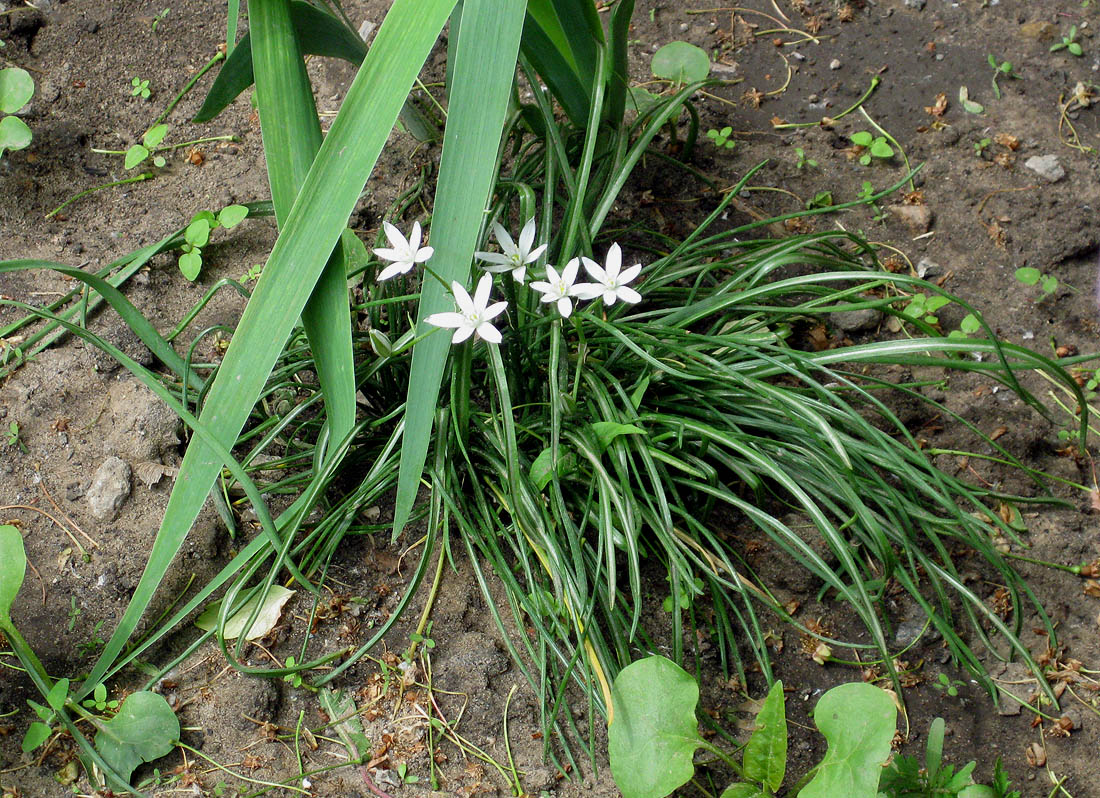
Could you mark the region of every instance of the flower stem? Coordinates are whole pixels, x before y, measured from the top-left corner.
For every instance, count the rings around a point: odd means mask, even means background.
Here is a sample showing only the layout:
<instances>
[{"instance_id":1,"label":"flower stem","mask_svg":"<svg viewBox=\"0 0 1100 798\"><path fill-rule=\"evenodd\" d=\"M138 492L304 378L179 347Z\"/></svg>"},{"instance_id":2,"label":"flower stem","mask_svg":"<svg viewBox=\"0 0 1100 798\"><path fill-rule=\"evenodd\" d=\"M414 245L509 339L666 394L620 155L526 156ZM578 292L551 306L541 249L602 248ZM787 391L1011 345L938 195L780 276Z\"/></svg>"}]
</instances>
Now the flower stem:
<instances>
[{"instance_id":1,"label":"flower stem","mask_svg":"<svg viewBox=\"0 0 1100 798\"><path fill-rule=\"evenodd\" d=\"M460 441L461 446L465 448L468 439L470 419L470 403L472 359L474 340L471 338L454 348L454 354L452 364L451 395L452 419L453 427Z\"/></svg>"}]
</instances>

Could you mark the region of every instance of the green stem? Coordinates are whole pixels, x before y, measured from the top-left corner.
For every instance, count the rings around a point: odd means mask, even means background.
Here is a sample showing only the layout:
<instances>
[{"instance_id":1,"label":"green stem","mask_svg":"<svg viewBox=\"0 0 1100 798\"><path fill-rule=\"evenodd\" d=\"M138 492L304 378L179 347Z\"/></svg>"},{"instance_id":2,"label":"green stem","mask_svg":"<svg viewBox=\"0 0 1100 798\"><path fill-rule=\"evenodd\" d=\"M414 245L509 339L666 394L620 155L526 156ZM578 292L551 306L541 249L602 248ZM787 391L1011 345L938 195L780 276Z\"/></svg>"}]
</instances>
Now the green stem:
<instances>
[{"instance_id":1,"label":"green stem","mask_svg":"<svg viewBox=\"0 0 1100 798\"><path fill-rule=\"evenodd\" d=\"M1085 562L1077 565L1071 566L1062 565L1057 563L1041 560L1010 552L1005 552L1003 556L1014 559L1070 573L1079 576L1084 568L1089 566L1092 562Z\"/></svg>"},{"instance_id":2,"label":"green stem","mask_svg":"<svg viewBox=\"0 0 1100 798\"><path fill-rule=\"evenodd\" d=\"M708 742L700 738L701 747L717 756L720 759L741 779L747 780L747 776L741 766L731 757L719 748Z\"/></svg>"},{"instance_id":3,"label":"green stem","mask_svg":"<svg viewBox=\"0 0 1100 798\"><path fill-rule=\"evenodd\" d=\"M79 193L69 198L56 208L46 214L45 218L50 218L58 213L73 202L99 190L142 181L152 179L155 175L151 172L145 172L137 176L107 183L92 188Z\"/></svg>"},{"instance_id":4,"label":"green stem","mask_svg":"<svg viewBox=\"0 0 1100 798\"><path fill-rule=\"evenodd\" d=\"M198 80L217 63L226 58L225 54L217 52L188 82L172 101L171 100L164 110L153 122L149 127L151 128L162 122L182 99L193 87Z\"/></svg>"},{"instance_id":5,"label":"green stem","mask_svg":"<svg viewBox=\"0 0 1100 798\"><path fill-rule=\"evenodd\" d=\"M916 187L912 177L912 172L909 161L905 152L900 144L890 133L875 122L862 106L860 112L870 124L890 142L901 154L906 169L910 174L909 183L910 187L910 191L915 191Z\"/></svg>"},{"instance_id":6,"label":"green stem","mask_svg":"<svg viewBox=\"0 0 1100 798\"><path fill-rule=\"evenodd\" d=\"M828 118L834 121L840 119L858 109L866 101L881 82L881 77L877 75L873 77L870 85L866 92L850 107L839 114ZM791 129L820 126L823 120L816 122L792 123L785 123L773 126L774 130Z\"/></svg>"}]
</instances>

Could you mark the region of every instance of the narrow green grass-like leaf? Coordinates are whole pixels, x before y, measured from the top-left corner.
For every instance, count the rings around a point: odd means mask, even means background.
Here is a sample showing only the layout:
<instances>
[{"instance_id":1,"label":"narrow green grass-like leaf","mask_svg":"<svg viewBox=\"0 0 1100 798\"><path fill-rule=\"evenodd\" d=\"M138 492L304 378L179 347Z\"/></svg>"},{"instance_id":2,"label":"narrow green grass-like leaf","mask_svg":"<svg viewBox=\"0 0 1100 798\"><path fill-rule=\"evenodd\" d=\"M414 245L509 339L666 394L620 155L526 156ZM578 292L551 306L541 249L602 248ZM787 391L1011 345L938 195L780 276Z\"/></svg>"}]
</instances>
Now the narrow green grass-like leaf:
<instances>
[{"instance_id":1,"label":"narrow green grass-like leaf","mask_svg":"<svg viewBox=\"0 0 1100 798\"><path fill-rule=\"evenodd\" d=\"M395 0L305 180L223 360L200 418L227 449L232 446L350 215L394 123L415 78L449 15L454 0ZM103 650L82 690L89 692L121 653L198 513L221 466L221 459L200 441L193 441L188 449L143 576L122 619Z\"/></svg>"},{"instance_id":2,"label":"narrow green grass-like leaf","mask_svg":"<svg viewBox=\"0 0 1100 798\"><path fill-rule=\"evenodd\" d=\"M467 282L471 262L484 221L484 211L495 175L499 144L512 84L523 21L523 3L506 0L468 0L464 3L460 36L455 49L454 82L444 140L432 226L433 268L446 281ZM450 346L450 336L442 333L427 337L416 345L412 360L393 530L396 538L409 518L426 460L441 380ZM425 321L428 315L452 309L453 301L436 279L424 281L417 322L418 335L433 330Z\"/></svg>"}]
</instances>

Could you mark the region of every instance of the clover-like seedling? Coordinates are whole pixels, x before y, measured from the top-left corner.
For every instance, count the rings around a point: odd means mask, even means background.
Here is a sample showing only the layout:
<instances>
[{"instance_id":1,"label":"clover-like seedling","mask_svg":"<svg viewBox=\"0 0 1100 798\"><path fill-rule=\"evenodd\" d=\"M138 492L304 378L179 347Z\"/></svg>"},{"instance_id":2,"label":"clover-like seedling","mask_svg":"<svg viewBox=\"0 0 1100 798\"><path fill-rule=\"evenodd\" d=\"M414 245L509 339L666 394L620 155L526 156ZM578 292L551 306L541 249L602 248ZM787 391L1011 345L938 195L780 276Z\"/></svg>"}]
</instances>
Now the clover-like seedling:
<instances>
[{"instance_id":1,"label":"clover-like seedling","mask_svg":"<svg viewBox=\"0 0 1100 798\"><path fill-rule=\"evenodd\" d=\"M1051 295L1057 290L1059 283L1058 279L1053 275L1042 273L1039 269L1032 267L1021 267L1015 270L1015 279L1023 285L1032 286L1038 285L1044 294L1035 301L1039 301Z\"/></svg>"},{"instance_id":2,"label":"clover-like seedling","mask_svg":"<svg viewBox=\"0 0 1100 798\"><path fill-rule=\"evenodd\" d=\"M707 137L719 148L733 149L736 145L736 141L730 138L732 131L732 126L725 126L720 130L712 128L707 131Z\"/></svg>"},{"instance_id":3,"label":"clover-like seedling","mask_svg":"<svg viewBox=\"0 0 1100 798\"><path fill-rule=\"evenodd\" d=\"M985 137L973 143L975 154L981 158L985 150L991 143L992 139L988 137Z\"/></svg>"},{"instance_id":4,"label":"clover-like seedling","mask_svg":"<svg viewBox=\"0 0 1100 798\"><path fill-rule=\"evenodd\" d=\"M164 157L155 153L168 132L168 125L160 124L151 128L143 135L141 143L132 145L125 153L124 167L129 170L141 164L152 155L154 167L163 168L167 162Z\"/></svg>"},{"instance_id":5,"label":"clover-like seedling","mask_svg":"<svg viewBox=\"0 0 1100 798\"><path fill-rule=\"evenodd\" d=\"M135 97L139 96L145 99L149 99L151 95L151 91L149 87L149 79L142 79L138 77L134 77L131 81L131 96Z\"/></svg>"},{"instance_id":6,"label":"clover-like seedling","mask_svg":"<svg viewBox=\"0 0 1100 798\"><path fill-rule=\"evenodd\" d=\"M216 215L210 211L201 211L195 215L184 232L184 242L181 246L182 253L177 261L182 274L190 281L194 281L200 273L202 264L202 249L207 245L211 231L219 227L232 228L241 222L248 214L248 209L242 205L228 205Z\"/></svg>"},{"instance_id":7,"label":"clover-like seedling","mask_svg":"<svg viewBox=\"0 0 1100 798\"><path fill-rule=\"evenodd\" d=\"M1080 44L1076 42L1077 30L1076 26L1072 25L1069 30L1068 35L1063 35L1061 42L1056 43L1049 48L1049 52L1054 52L1065 49L1071 54L1078 57L1083 56L1083 50Z\"/></svg>"},{"instance_id":8,"label":"clover-like seedling","mask_svg":"<svg viewBox=\"0 0 1100 798\"><path fill-rule=\"evenodd\" d=\"M13 115L25 107L35 93L33 80L27 71L17 67L0 69L0 158L8 150L18 150L26 148L32 142L32 132L23 120Z\"/></svg>"},{"instance_id":9,"label":"clover-like seedling","mask_svg":"<svg viewBox=\"0 0 1100 798\"><path fill-rule=\"evenodd\" d=\"M872 163L873 158L884 159L892 158L894 151L884 136L873 136L869 131L859 131L850 135L850 139L856 147L861 148L860 152L859 161L862 165L866 166Z\"/></svg>"},{"instance_id":10,"label":"clover-like seedling","mask_svg":"<svg viewBox=\"0 0 1100 798\"><path fill-rule=\"evenodd\" d=\"M807 157L803 149L795 146L794 151L796 155L796 168L801 170L807 167L817 168L819 163L815 160Z\"/></svg>"},{"instance_id":11,"label":"clover-like seedling","mask_svg":"<svg viewBox=\"0 0 1100 798\"><path fill-rule=\"evenodd\" d=\"M113 712L117 710L120 702L114 699L108 700L106 687L101 683L95 686L92 697L84 700L82 704L85 708L93 709L98 712L104 712L109 711Z\"/></svg>"},{"instance_id":12,"label":"clover-like seedling","mask_svg":"<svg viewBox=\"0 0 1100 798\"><path fill-rule=\"evenodd\" d=\"M1015 79L1019 79L1020 76L1014 72L1012 64L1008 61L998 62L994 55L990 54L986 57L989 64L993 69L992 83L995 99L1001 99L1002 94L998 82L998 78L1003 77Z\"/></svg>"}]
</instances>

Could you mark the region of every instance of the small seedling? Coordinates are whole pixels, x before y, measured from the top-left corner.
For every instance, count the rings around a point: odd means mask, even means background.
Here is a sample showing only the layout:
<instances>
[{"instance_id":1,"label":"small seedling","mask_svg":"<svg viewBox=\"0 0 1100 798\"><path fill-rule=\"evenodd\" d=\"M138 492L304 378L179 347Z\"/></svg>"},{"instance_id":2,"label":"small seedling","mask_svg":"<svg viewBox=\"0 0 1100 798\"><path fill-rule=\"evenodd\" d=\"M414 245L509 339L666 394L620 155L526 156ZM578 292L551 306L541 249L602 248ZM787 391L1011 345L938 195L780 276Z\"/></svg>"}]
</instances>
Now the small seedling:
<instances>
[{"instance_id":1,"label":"small seedling","mask_svg":"<svg viewBox=\"0 0 1100 798\"><path fill-rule=\"evenodd\" d=\"M834 199L831 191L827 190L817 192L811 199L806 201L805 206L807 210L817 209L831 207L834 203Z\"/></svg>"},{"instance_id":2,"label":"small seedling","mask_svg":"<svg viewBox=\"0 0 1100 798\"><path fill-rule=\"evenodd\" d=\"M74 631L77 619L82 612L82 610L76 606L76 600L75 596L70 596L70 610L68 614L69 623L68 624L68 630L70 633Z\"/></svg>"},{"instance_id":3,"label":"small seedling","mask_svg":"<svg viewBox=\"0 0 1100 798\"><path fill-rule=\"evenodd\" d=\"M991 138L987 137L979 140L973 143L975 154L981 158L984 152L992 142Z\"/></svg>"},{"instance_id":4,"label":"small seedling","mask_svg":"<svg viewBox=\"0 0 1100 798\"><path fill-rule=\"evenodd\" d=\"M730 138L732 131L732 127L726 126L719 130L712 128L707 131L707 137L719 148L733 149L736 145L736 141Z\"/></svg>"},{"instance_id":5,"label":"small seedling","mask_svg":"<svg viewBox=\"0 0 1100 798\"><path fill-rule=\"evenodd\" d=\"M154 167L163 168L166 164L166 159L161 155L157 154L157 149L165 137L168 131L168 124L159 124L151 128L143 135L141 143L132 145L125 153L124 167L128 170L136 167L152 156Z\"/></svg>"},{"instance_id":6,"label":"small seedling","mask_svg":"<svg viewBox=\"0 0 1100 798\"><path fill-rule=\"evenodd\" d=\"M98 712L116 712L119 706L119 700L107 700L107 688L101 683L95 686L92 697L83 701L82 704L85 708L93 709Z\"/></svg>"},{"instance_id":7,"label":"small seedling","mask_svg":"<svg viewBox=\"0 0 1100 798\"><path fill-rule=\"evenodd\" d=\"M165 19L170 12L170 8L165 7L161 12L154 16L151 27L152 32L156 34L159 23Z\"/></svg>"},{"instance_id":8,"label":"small seedling","mask_svg":"<svg viewBox=\"0 0 1100 798\"><path fill-rule=\"evenodd\" d=\"M32 133L24 121L13 115L25 107L34 94L34 83L29 73L21 68L11 67L0 70L0 158L8 150L18 150L26 148L32 142Z\"/></svg>"},{"instance_id":9,"label":"small seedling","mask_svg":"<svg viewBox=\"0 0 1100 798\"><path fill-rule=\"evenodd\" d=\"M1053 294L1057 289L1059 285L1058 279L1052 275L1042 273L1039 269L1032 267L1021 267L1015 270L1015 277L1017 281L1024 285L1030 286L1039 285L1044 294L1035 301L1039 301Z\"/></svg>"},{"instance_id":10,"label":"small seedling","mask_svg":"<svg viewBox=\"0 0 1100 798\"><path fill-rule=\"evenodd\" d=\"M795 147L794 151L796 155L796 168L801 170L807 167L818 168L818 163L816 160L806 157L803 148Z\"/></svg>"},{"instance_id":11,"label":"small seedling","mask_svg":"<svg viewBox=\"0 0 1100 798\"><path fill-rule=\"evenodd\" d=\"M676 599L671 595L667 596L663 602L663 611L671 613L675 609L687 610L691 608L694 596L698 594L702 594L704 586L702 580L696 576L690 589L686 586L681 584L678 591L679 595Z\"/></svg>"},{"instance_id":12,"label":"small seedling","mask_svg":"<svg viewBox=\"0 0 1100 798\"><path fill-rule=\"evenodd\" d=\"M849 137L853 144L860 149L859 162L866 167L872 163L873 158L884 159L892 158L894 151L884 136L874 136L870 131L858 131Z\"/></svg>"},{"instance_id":13,"label":"small seedling","mask_svg":"<svg viewBox=\"0 0 1100 798\"><path fill-rule=\"evenodd\" d=\"M938 310L951 303L947 297L940 295L929 296L920 292L913 296L902 311L905 316L914 319L919 319L932 326L939 324L939 318L935 315Z\"/></svg>"},{"instance_id":14,"label":"small seedling","mask_svg":"<svg viewBox=\"0 0 1100 798\"><path fill-rule=\"evenodd\" d=\"M959 688L966 685L963 681L950 679L946 674L940 672L936 681L932 683L933 687L943 692L948 696L954 698L959 695Z\"/></svg>"},{"instance_id":15,"label":"small seedling","mask_svg":"<svg viewBox=\"0 0 1100 798\"><path fill-rule=\"evenodd\" d=\"M1019 75L1014 72L1012 64L1007 60L999 63L994 55L990 54L986 57L989 64L993 69L992 83L995 99L1001 99L1002 94L998 82L998 78L1003 77L1015 79L1019 79Z\"/></svg>"},{"instance_id":16,"label":"small seedling","mask_svg":"<svg viewBox=\"0 0 1100 798\"><path fill-rule=\"evenodd\" d=\"M194 281L199 275L202 265L202 248L206 246L211 232L219 227L228 229L234 227L246 218L248 211L246 207L241 205L230 205L222 209L216 216L210 211L202 211L196 214L184 232L185 241L181 246L182 253L179 258L178 264L182 274L190 281Z\"/></svg>"},{"instance_id":17,"label":"small seedling","mask_svg":"<svg viewBox=\"0 0 1100 798\"><path fill-rule=\"evenodd\" d=\"M14 420L9 423L7 442L8 446L13 448L18 447L24 454L28 454L28 449L20 438L20 425Z\"/></svg>"},{"instance_id":18,"label":"small seedling","mask_svg":"<svg viewBox=\"0 0 1100 798\"><path fill-rule=\"evenodd\" d=\"M95 654L97 650L103 647L107 642L98 635L103 624L103 620L99 620L95 625L91 634L90 639L78 645L77 650L81 657L90 657Z\"/></svg>"},{"instance_id":19,"label":"small seedling","mask_svg":"<svg viewBox=\"0 0 1100 798\"><path fill-rule=\"evenodd\" d=\"M981 114L985 111L984 106L970 99L967 86L960 86L958 96L960 104L965 111L972 114Z\"/></svg>"},{"instance_id":20,"label":"small seedling","mask_svg":"<svg viewBox=\"0 0 1100 798\"><path fill-rule=\"evenodd\" d=\"M139 96L145 99L149 99L151 95L151 91L149 87L149 79L140 79L138 76L131 79L131 96L135 97Z\"/></svg>"},{"instance_id":21,"label":"small seedling","mask_svg":"<svg viewBox=\"0 0 1100 798\"><path fill-rule=\"evenodd\" d=\"M876 193L870 181L863 181L860 192L857 195L859 199L869 202ZM886 217L886 213L877 203L871 202L871 205L875 212L873 217L873 221L878 222L883 221Z\"/></svg>"},{"instance_id":22,"label":"small seedling","mask_svg":"<svg viewBox=\"0 0 1100 798\"><path fill-rule=\"evenodd\" d=\"M263 264L258 263L250 267L240 278L239 282L245 283L257 280L262 272L263 268Z\"/></svg>"},{"instance_id":23,"label":"small seedling","mask_svg":"<svg viewBox=\"0 0 1100 798\"><path fill-rule=\"evenodd\" d=\"M299 688L303 687L303 680L299 671L284 676L283 680L290 684L292 687ZM295 657L288 656L285 663L287 668L294 668L297 664Z\"/></svg>"},{"instance_id":24,"label":"small seedling","mask_svg":"<svg viewBox=\"0 0 1100 798\"><path fill-rule=\"evenodd\" d=\"M943 751L945 724L942 718L936 718L932 723L928 734L925 754L923 763L915 757L899 755L884 769L879 786L880 793L887 798L908 798L912 796L957 796L961 798L1010 798L1014 795L1018 798L1019 792L1008 793L1009 782L1000 766L999 758L995 767L993 787L973 783L972 774L977 764L973 760L956 771L953 766L943 762Z\"/></svg>"},{"instance_id":25,"label":"small seedling","mask_svg":"<svg viewBox=\"0 0 1100 798\"><path fill-rule=\"evenodd\" d=\"M1074 24L1069 30L1068 35L1063 35L1061 42L1054 44L1049 48L1049 52L1054 52L1065 49L1071 54L1078 57L1083 56L1083 50L1080 44L1076 42L1077 28Z\"/></svg>"},{"instance_id":26,"label":"small seedling","mask_svg":"<svg viewBox=\"0 0 1100 798\"><path fill-rule=\"evenodd\" d=\"M408 772L408 764L403 762L396 765L397 774L403 784L415 784L419 782L419 777Z\"/></svg>"}]
</instances>

